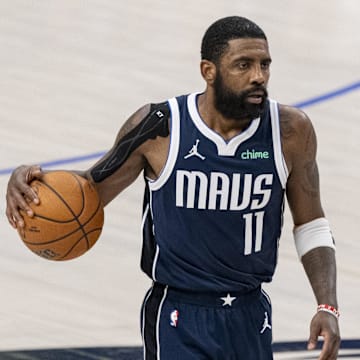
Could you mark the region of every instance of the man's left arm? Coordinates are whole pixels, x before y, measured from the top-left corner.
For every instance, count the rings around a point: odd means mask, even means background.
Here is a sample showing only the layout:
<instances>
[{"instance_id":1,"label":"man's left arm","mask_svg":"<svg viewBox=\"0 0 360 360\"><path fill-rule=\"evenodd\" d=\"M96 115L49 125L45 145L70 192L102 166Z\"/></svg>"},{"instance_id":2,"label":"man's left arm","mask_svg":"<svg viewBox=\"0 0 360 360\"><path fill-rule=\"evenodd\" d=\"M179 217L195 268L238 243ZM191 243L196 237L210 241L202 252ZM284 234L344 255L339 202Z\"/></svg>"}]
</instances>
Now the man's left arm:
<instances>
[{"instance_id":1,"label":"man's left arm","mask_svg":"<svg viewBox=\"0 0 360 360\"><path fill-rule=\"evenodd\" d=\"M338 322L338 318L339 314L337 313L338 305L336 294L336 269L335 252L332 248L323 246L314 248L302 256L301 260L314 292L317 302L321 307L312 319L310 327L310 336L308 346L309 350L315 349L317 342L318 336L324 337L323 356L319 359L336 359L338 348L340 344L340 340Z\"/></svg>"},{"instance_id":2,"label":"man's left arm","mask_svg":"<svg viewBox=\"0 0 360 360\"><path fill-rule=\"evenodd\" d=\"M318 305L318 309L311 322L308 349L315 349L319 335L324 338L324 343L319 360L325 360L336 359L340 343L340 338L338 322L338 306L336 288L336 270L335 247L328 222L325 217L320 200L319 175L316 160L316 136L309 118L303 113L296 109L290 108L283 108L281 115L283 120L282 129L282 135L285 158L289 168L289 175L286 192L289 205L294 221L294 235L297 251L313 290Z\"/></svg>"}]
</instances>

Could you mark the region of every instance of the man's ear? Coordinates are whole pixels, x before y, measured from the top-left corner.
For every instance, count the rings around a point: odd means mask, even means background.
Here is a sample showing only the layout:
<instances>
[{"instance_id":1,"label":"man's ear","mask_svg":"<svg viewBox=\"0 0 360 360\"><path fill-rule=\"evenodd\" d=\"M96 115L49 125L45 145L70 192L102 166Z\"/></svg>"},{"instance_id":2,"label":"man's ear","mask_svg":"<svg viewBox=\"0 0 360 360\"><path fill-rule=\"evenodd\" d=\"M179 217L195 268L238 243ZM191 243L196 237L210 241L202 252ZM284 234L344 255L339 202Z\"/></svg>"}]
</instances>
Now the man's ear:
<instances>
[{"instance_id":1,"label":"man's ear","mask_svg":"<svg viewBox=\"0 0 360 360\"><path fill-rule=\"evenodd\" d=\"M216 77L216 66L213 62L206 60L201 60L200 65L201 74L204 79L207 83L208 85L212 85Z\"/></svg>"}]
</instances>

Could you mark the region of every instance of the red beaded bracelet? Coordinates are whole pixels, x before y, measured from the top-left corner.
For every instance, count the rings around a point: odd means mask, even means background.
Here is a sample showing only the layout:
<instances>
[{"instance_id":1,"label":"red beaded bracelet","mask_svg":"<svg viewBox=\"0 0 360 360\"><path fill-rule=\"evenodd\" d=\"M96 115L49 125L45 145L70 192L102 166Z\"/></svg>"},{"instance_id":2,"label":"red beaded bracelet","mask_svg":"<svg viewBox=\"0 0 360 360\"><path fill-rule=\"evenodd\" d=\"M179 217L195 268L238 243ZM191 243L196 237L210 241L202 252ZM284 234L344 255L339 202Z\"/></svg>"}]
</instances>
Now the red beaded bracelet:
<instances>
[{"instance_id":1,"label":"red beaded bracelet","mask_svg":"<svg viewBox=\"0 0 360 360\"><path fill-rule=\"evenodd\" d=\"M340 315L339 311L334 307L330 305L326 304L319 304L317 308L317 312L318 312L322 311L327 312L331 314L337 318L338 319Z\"/></svg>"}]
</instances>

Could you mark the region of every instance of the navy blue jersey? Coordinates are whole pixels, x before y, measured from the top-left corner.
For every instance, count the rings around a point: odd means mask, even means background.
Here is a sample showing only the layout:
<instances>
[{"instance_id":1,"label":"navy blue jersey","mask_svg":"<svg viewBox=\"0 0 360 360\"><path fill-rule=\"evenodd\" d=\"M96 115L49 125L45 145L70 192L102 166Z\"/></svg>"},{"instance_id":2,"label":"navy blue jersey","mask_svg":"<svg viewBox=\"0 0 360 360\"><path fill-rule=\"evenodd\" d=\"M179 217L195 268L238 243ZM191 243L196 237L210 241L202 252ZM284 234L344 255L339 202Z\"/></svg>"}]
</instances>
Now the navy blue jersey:
<instances>
[{"instance_id":1,"label":"navy blue jersey","mask_svg":"<svg viewBox=\"0 0 360 360\"><path fill-rule=\"evenodd\" d=\"M217 133L210 129L201 118L197 106L197 93L168 100L171 112L170 147L166 164L158 179L154 181L146 179L146 189L144 202L142 268L153 280L176 288L200 291L248 291L257 287L263 282L270 281L274 272L277 260L278 241L281 233L285 184L287 177L287 170L282 153L278 109L277 103L271 100L267 101L265 112L261 117L253 120L248 128L227 142Z\"/></svg>"}]
</instances>

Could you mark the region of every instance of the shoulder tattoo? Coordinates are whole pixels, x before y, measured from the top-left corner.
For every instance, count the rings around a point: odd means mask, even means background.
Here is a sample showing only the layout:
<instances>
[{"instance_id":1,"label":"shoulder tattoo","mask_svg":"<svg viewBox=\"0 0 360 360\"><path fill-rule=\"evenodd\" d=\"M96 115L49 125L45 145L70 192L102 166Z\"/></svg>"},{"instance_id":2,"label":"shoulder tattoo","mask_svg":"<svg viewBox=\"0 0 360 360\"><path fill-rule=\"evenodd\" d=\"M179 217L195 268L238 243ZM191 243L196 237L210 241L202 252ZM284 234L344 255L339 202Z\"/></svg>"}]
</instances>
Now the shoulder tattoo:
<instances>
[{"instance_id":1,"label":"shoulder tattoo","mask_svg":"<svg viewBox=\"0 0 360 360\"><path fill-rule=\"evenodd\" d=\"M120 138L115 145L106 158L94 167L91 171L91 175L94 181L98 183L102 181L116 172L136 149L145 142L150 139L154 139L158 136L165 137L169 136L169 129L168 122L170 115L169 103L165 102L158 104L151 104L150 112L139 124L129 131L123 131L127 134Z\"/></svg>"},{"instance_id":2,"label":"shoulder tattoo","mask_svg":"<svg viewBox=\"0 0 360 360\"><path fill-rule=\"evenodd\" d=\"M304 169L305 181L303 185L303 189L312 196L317 196L319 189L319 174L317 164L314 158L316 151L316 139L315 134L312 130L308 135L306 139L306 148L304 156L309 158L304 165Z\"/></svg>"},{"instance_id":3,"label":"shoulder tattoo","mask_svg":"<svg viewBox=\"0 0 360 360\"><path fill-rule=\"evenodd\" d=\"M296 130L293 125L291 121L291 117L288 113L284 112L282 112L280 116L281 116L281 120L280 124L281 128L281 135L284 140L286 140L290 138L295 135L296 137Z\"/></svg>"}]
</instances>

